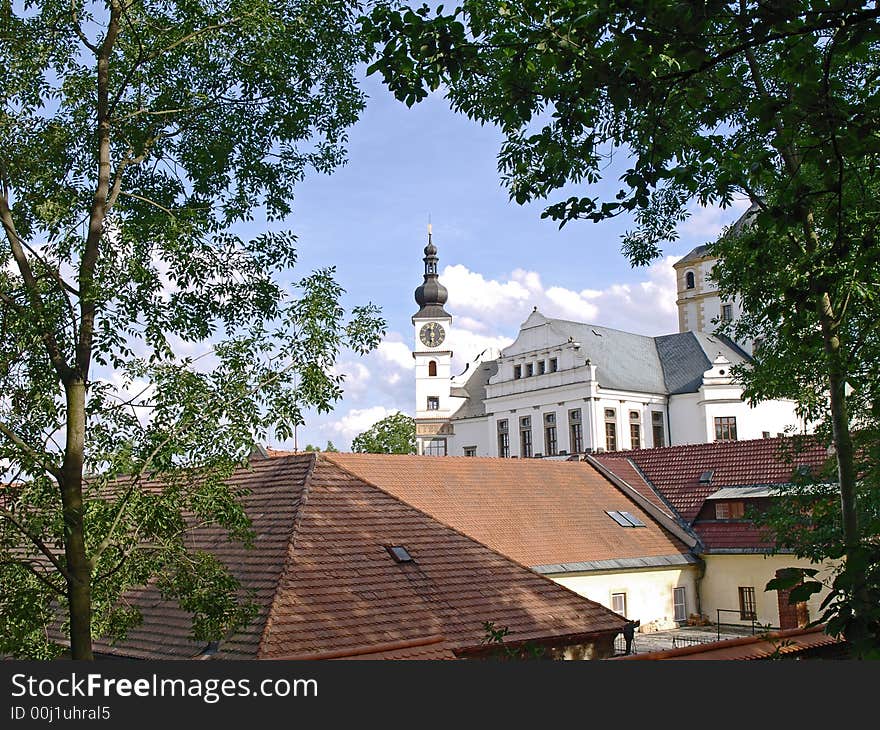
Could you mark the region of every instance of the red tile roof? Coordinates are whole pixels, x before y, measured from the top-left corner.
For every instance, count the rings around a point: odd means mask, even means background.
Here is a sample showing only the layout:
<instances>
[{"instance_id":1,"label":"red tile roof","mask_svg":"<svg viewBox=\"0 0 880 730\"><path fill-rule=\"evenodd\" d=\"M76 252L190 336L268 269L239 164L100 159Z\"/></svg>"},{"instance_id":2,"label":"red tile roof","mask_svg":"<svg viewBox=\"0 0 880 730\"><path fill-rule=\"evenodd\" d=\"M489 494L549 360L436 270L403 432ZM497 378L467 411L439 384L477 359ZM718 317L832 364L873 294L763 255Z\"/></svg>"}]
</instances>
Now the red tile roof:
<instances>
[{"instance_id":1,"label":"red tile roof","mask_svg":"<svg viewBox=\"0 0 880 730\"><path fill-rule=\"evenodd\" d=\"M618 458L616 454L596 454L590 455L632 487L666 514L675 517L675 512L652 485L646 480L636 465L628 458Z\"/></svg>"},{"instance_id":2,"label":"red tile roof","mask_svg":"<svg viewBox=\"0 0 880 730\"><path fill-rule=\"evenodd\" d=\"M588 600L531 571L337 466L323 455L301 454L258 460L235 474L232 482L250 491L243 500L258 537L253 551L228 541L220 530L203 527L192 534L193 546L211 550L228 565L246 590L252 590L261 612L251 626L219 644L218 658L349 657L376 655L412 658L443 657L480 648L486 620L509 629L508 641L558 645L586 643L598 637L619 632L626 620L598 604ZM96 652L154 658L191 658L206 647L190 641L190 618L172 602L162 601L155 591L148 589L130 595L131 602L143 611L145 622L116 647L96 645ZM388 554L387 545L404 545L412 556L412 563L398 563Z\"/></svg>"},{"instance_id":3,"label":"red tile roof","mask_svg":"<svg viewBox=\"0 0 880 730\"><path fill-rule=\"evenodd\" d=\"M759 551L771 550L775 543L765 534L763 530L750 521L696 521L693 527L704 546L710 551L728 550Z\"/></svg>"},{"instance_id":4,"label":"red tile roof","mask_svg":"<svg viewBox=\"0 0 880 730\"><path fill-rule=\"evenodd\" d=\"M843 643L842 639L824 633L824 624L812 628L783 630L765 634L683 647L666 650L613 658L617 660L753 660L766 659L777 653L780 655L795 655L822 647L828 647Z\"/></svg>"},{"instance_id":5,"label":"red tile roof","mask_svg":"<svg viewBox=\"0 0 880 730\"><path fill-rule=\"evenodd\" d=\"M687 546L665 530L622 491L589 464L581 462L463 457L435 457L396 455L333 453L323 456L360 477L519 562L534 567L633 558L655 558L688 554ZM605 511L626 510L640 518L647 526L638 528L621 527Z\"/></svg>"},{"instance_id":6,"label":"red tile roof","mask_svg":"<svg viewBox=\"0 0 880 730\"><path fill-rule=\"evenodd\" d=\"M812 437L796 437L732 441L607 453L597 456L607 467L623 472L628 458L633 461L654 487L677 511L685 521L693 522L707 497L722 487L779 484L791 483L796 466L803 464L818 471L828 459L827 450ZM707 470L715 471L709 484L699 484L700 475Z\"/></svg>"}]
</instances>

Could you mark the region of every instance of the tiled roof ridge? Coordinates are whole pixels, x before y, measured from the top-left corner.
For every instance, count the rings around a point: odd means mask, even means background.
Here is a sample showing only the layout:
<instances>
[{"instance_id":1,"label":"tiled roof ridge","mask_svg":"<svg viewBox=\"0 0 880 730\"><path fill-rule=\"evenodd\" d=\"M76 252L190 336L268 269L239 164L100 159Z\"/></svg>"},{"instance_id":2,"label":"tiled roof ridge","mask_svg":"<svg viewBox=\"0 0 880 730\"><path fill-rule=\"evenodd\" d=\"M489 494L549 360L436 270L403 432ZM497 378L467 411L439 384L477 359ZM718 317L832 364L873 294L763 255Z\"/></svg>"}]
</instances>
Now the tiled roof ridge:
<instances>
[{"instance_id":1,"label":"tiled roof ridge","mask_svg":"<svg viewBox=\"0 0 880 730\"><path fill-rule=\"evenodd\" d=\"M510 563L528 571L532 574L540 577L556 587L560 588L582 600L591 600L569 588L548 578L510 556L478 540L470 535L403 499L335 461L333 455L321 453L321 457L333 463L337 468L365 484L387 495L396 501L412 509L469 541L480 546ZM475 457L460 457L471 459ZM595 601L591 602L602 605ZM448 457L436 457L440 458L450 458Z\"/></svg>"},{"instance_id":2,"label":"tiled roof ridge","mask_svg":"<svg viewBox=\"0 0 880 730\"><path fill-rule=\"evenodd\" d=\"M311 478L314 472L317 461L317 452L309 452L307 458L310 462L303 478L303 484L295 517L291 526L283 565L277 573L277 577L269 604L269 608L257 648L257 658L263 655L264 645L272 625L277 603L277 595L282 578L287 572L295 547L296 536L309 495ZM273 459L300 460L307 452L303 452L274 457Z\"/></svg>"}]
</instances>

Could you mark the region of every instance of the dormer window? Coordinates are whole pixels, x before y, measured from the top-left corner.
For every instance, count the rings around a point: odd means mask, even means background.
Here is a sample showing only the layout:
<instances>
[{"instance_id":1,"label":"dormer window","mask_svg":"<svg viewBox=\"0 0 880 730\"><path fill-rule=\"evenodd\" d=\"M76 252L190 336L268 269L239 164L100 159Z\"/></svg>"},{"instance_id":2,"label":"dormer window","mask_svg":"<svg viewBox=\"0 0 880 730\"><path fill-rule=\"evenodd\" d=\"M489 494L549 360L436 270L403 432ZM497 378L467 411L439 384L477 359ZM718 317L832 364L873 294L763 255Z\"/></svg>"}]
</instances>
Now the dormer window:
<instances>
[{"instance_id":1,"label":"dormer window","mask_svg":"<svg viewBox=\"0 0 880 730\"><path fill-rule=\"evenodd\" d=\"M745 511L743 501L733 501L731 502L720 502L715 504L715 518L719 520L738 519L743 519Z\"/></svg>"},{"instance_id":2,"label":"dormer window","mask_svg":"<svg viewBox=\"0 0 880 730\"><path fill-rule=\"evenodd\" d=\"M686 289L695 289L695 276L693 271L687 271L685 278L686 285Z\"/></svg>"}]
</instances>

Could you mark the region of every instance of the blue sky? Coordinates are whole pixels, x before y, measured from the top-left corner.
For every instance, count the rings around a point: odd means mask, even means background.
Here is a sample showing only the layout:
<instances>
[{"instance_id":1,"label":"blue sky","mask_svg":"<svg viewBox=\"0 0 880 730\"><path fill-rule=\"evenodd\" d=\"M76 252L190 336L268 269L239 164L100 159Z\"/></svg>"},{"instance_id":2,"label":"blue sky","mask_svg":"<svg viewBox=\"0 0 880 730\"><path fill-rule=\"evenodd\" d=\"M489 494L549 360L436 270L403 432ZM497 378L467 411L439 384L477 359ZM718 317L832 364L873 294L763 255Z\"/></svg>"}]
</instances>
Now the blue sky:
<instances>
[{"instance_id":1,"label":"blue sky","mask_svg":"<svg viewBox=\"0 0 880 730\"><path fill-rule=\"evenodd\" d=\"M349 306L370 301L381 306L389 331L379 350L361 359L348 352L340 359L338 371L346 375L346 395L330 415L310 414L296 441L301 449L309 442L323 447L328 439L341 449L348 449L352 437L395 409L413 413L414 389L411 362L413 291L421 281L422 259L429 214L439 252L441 279L449 290L448 310L454 317L451 340L455 352L454 373L486 346L502 347L510 342L534 305L547 314L648 334L677 331L670 261L714 237L743 211L745 202L729 210L700 209L679 229L680 239L667 246L665 259L648 268L632 269L620 252L620 236L630 223L623 218L603 223L573 222L559 230L556 223L539 218L544 205L519 206L509 201L495 165L501 136L493 127L482 126L450 111L440 94L410 109L394 99L373 76L363 83L370 97L362 119L350 131L348 165L329 176L311 175L300 185L292 216L284 223L299 236L300 259L294 278L322 266L335 266ZM612 195L618 188L614 171L609 180L585 192ZM293 440L270 445L292 449Z\"/></svg>"}]
</instances>

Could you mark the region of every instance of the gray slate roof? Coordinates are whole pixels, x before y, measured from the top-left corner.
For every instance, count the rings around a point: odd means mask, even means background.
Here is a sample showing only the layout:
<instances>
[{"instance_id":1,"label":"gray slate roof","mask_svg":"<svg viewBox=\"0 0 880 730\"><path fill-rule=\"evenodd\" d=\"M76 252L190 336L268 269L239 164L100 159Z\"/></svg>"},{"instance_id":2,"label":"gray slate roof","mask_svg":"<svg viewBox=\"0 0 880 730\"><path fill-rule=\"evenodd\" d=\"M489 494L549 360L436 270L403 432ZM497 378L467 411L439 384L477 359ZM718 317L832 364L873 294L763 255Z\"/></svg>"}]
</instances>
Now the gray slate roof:
<instances>
[{"instance_id":1,"label":"gray slate roof","mask_svg":"<svg viewBox=\"0 0 880 730\"><path fill-rule=\"evenodd\" d=\"M580 344L582 355L596 365L599 384L602 388L665 395L672 395L699 391L702 382L703 373L711 367L712 362L719 353L734 365L749 360L749 356L726 337L700 332L687 332L654 337L635 334L596 325L547 318L543 326L549 327L554 339L563 344L571 337ZM476 369L462 386L452 389L452 395L469 398L454 416L454 420L486 415L485 405L486 387L489 379L498 372L498 361L491 360L476 364Z\"/></svg>"},{"instance_id":2,"label":"gray slate roof","mask_svg":"<svg viewBox=\"0 0 880 730\"><path fill-rule=\"evenodd\" d=\"M556 334L560 343L566 342L569 336L581 345L581 353L597 367L597 376L601 387L661 394L667 391L654 338L590 324L571 322L566 320L550 319L548 324Z\"/></svg>"},{"instance_id":3,"label":"gray slate roof","mask_svg":"<svg viewBox=\"0 0 880 730\"><path fill-rule=\"evenodd\" d=\"M701 385L703 373L710 368L712 362L719 353L734 365L750 359L747 355L727 337L701 332L686 332L654 338L662 366L668 394L672 395L697 391Z\"/></svg>"},{"instance_id":4,"label":"gray slate roof","mask_svg":"<svg viewBox=\"0 0 880 730\"><path fill-rule=\"evenodd\" d=\"M694 260L698 260L703 258L709 254L709 250L710 244L704 244L694 248L688 253L674 264L676 267L680 265Z\"/></svg>"},{"instance_id":5,"label":"gray slate roof","mask_svg":"<svg viewBox=\"0 0 880 730\"><path fill-rule=\"evenodd\" d=\"M450 395L469 398L453 416L454 419L476 417L486 415L485 403L486 393L486 386L490 378L498 372L498 360L493 360L475 363L476 368L464 384L460 387L453 387Z\"/></svg>"}]
</instances>

